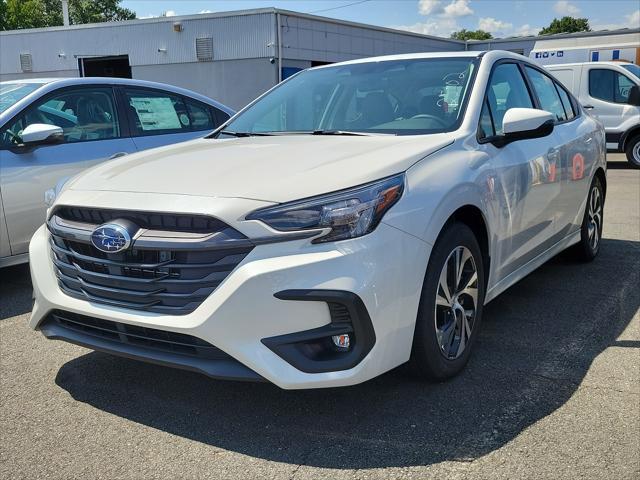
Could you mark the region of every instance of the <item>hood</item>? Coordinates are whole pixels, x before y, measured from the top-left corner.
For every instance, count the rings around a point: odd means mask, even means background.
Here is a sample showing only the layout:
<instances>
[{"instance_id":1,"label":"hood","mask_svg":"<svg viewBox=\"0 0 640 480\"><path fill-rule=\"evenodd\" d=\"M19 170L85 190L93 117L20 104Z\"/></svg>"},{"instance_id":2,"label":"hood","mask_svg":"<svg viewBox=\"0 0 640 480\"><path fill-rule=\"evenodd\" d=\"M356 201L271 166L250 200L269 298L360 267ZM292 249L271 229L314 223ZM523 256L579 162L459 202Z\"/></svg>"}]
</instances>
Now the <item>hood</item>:
<instances>
[{"instance_id":1,"label":"hood","mask_svg":"<svg viewBox=\"0 0 640 480\"><path fill-rule=\"evenodd\" d=\"M66 188L74 190L135 192L242 198L281 203L352 187L402 172L419 160L453 142L451 134L437 134L420 136L321 136L301 135L237 138L220 140L203 139L146 151L102 163L74 179Z\"/></svg>"}]
</instances>

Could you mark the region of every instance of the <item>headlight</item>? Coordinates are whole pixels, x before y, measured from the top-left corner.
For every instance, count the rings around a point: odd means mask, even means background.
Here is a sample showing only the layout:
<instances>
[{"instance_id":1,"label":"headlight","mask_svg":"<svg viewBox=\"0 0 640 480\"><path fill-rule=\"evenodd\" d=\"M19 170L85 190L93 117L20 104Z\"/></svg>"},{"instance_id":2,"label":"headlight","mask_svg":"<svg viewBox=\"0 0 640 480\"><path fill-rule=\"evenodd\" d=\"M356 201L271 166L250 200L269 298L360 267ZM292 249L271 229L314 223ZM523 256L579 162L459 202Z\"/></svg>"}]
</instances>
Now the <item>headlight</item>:
<instances>
[{"instance_id":1,"label":"headlight","mask_svg":"<svg viewBox=\"0 0 640 480\"><path fill-rule=\"evenodd\" d=\"M369 233L375 229L386 212L400 199L403 192L405 176L402 174L362 186L351 189L267 208L256 211L247 216L247 220L259 220L279 231L292 231L330 229L321 237L314 239L314 243L334 241L355 238Z\"/></svg>"}]
</instances>

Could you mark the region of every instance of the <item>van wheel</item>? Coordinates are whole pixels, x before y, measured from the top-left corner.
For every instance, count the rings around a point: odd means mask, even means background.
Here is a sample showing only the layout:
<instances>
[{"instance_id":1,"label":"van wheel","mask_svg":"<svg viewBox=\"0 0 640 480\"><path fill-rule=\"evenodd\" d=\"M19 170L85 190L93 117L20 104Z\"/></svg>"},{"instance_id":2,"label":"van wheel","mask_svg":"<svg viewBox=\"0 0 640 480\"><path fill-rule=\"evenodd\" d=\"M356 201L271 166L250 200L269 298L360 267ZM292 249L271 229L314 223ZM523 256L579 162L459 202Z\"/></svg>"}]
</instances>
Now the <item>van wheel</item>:
<instances>
[{"instance_id":1,"label":"van wheel","mask_svg":"<svg viewBox=\"0 0 640 480\"><path fill-rule=\"evenodd\" d=\"M467 363L480 326L485 293L484 262L478 242L470 228L460 223L453 223L444 230L435 244L429 261L421 295L409 367L417 376L436 381L445 380L458 374Z\"/></svg>"},{"instance_id":2,"label":"van wheel","mask_svg":"<svg viewBox=\"0 0 640 480\"><path fill-rule=\"evenodd\" d=\"M636 168L640 168L640 135L637 135L628 141L625 147L625 153L628 161Z\"/></svg>"}]
</instances>

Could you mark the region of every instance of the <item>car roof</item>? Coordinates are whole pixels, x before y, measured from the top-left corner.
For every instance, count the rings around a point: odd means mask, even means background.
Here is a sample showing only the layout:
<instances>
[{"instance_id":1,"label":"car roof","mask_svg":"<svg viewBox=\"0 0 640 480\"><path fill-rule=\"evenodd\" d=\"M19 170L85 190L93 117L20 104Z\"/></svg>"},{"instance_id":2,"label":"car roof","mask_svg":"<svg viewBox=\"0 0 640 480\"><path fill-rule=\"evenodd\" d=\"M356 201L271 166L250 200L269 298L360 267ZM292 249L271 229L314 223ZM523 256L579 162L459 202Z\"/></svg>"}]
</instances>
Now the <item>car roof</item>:
<instances>
[{"instance_id":1,"label":"car roof","mask_svg":"<svg viewBox=\"0 0 640 480\"><path fill-rule=\"evenodd\" d=\"M19 79L0 82L0 85L21 83L28 84L39 84L43 85L30 95L26 97L20 103L35 94L39 97L56 89L69 86L86 85L120 85L144 87L165 90L180 95L190 97L208 104L217 108L232 116L235 112L232 109L206 96L190 90L166 84L144 80L107 77L71 77L67 78L39 78Z\"/></svg>"},{"instance_id":2,"label":"car roof","mask_svg":"<svg viewBox=\"0 0 640 480\"><path fill-rule=\"evenodd\" d=\"M461 52L446 51L442 52L423 52L407 54L398 54L382 56L362 58L315 67L313 68L318 69L347 65L378 62L386 61L419 59L442 58L473 58L481 56L484 52L480 51L463 51Z\"/></svg>"},{"instance_id":3,"label":"car roof","mask_svg":"<svg viewBox=\"0 0 640 480\"><path fill-rule=\"evenodd\" d=\"M587 62L578 62L559 64L545 65L546 68L553 67L567 67L589 65L612 65L616 66L633 65L633 62L609 61L589 61Z\"/></svg>"}]
</instances>

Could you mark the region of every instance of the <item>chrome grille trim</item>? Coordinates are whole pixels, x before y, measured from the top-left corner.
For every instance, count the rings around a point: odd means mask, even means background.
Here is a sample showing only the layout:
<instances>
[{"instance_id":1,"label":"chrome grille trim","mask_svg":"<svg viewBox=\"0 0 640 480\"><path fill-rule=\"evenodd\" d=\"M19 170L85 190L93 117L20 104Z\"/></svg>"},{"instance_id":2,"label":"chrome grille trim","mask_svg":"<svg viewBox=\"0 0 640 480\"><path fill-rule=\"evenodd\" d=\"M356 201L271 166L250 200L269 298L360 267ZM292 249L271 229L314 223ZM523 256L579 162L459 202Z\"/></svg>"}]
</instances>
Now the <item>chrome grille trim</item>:
<instances>
[{"instance_id":1,"label":"chrome grille trim","mask_svg":"<svg viewBox=\"0 0 640 480\"><path fill-rule=\"evenodd\" d=\"M60 288L66 294L75 298L126 308L175 315L183 315L192 312L221 284L254 247L252 242L234 229L219 221L220 231L204 234L140 229L134 237L133 244L127 251L118 253L105 253L98 250L90 243L91 234L98 225L64 220L53 214L48 221L53 264Z\"/></svg>"}]
</instances>

